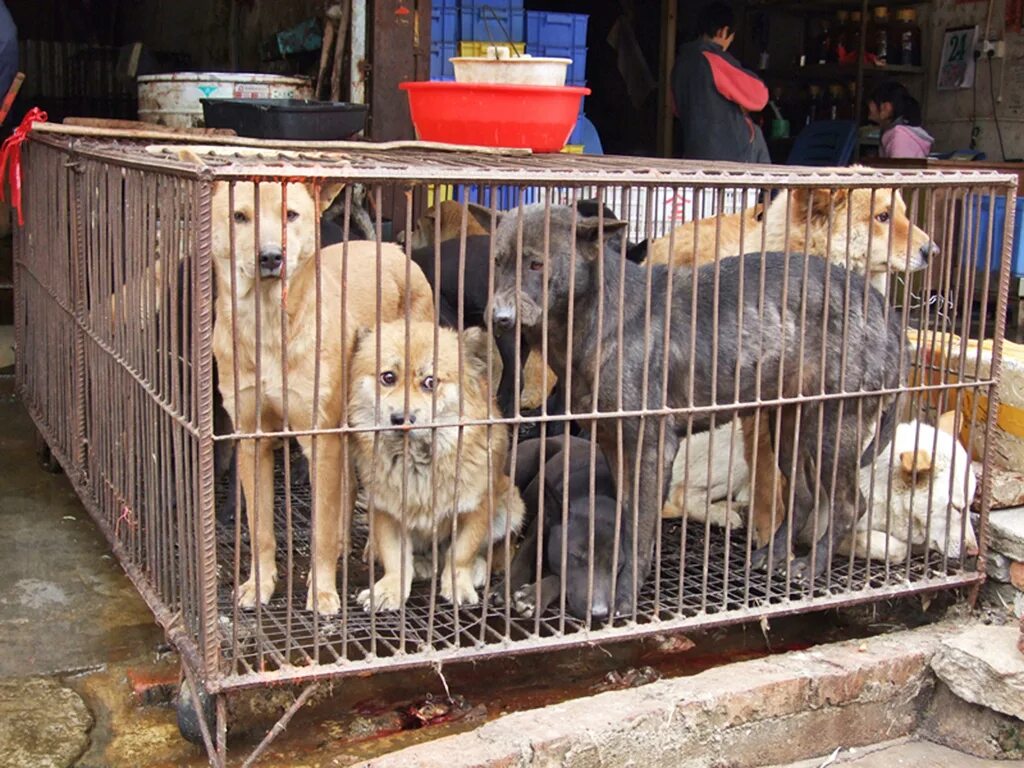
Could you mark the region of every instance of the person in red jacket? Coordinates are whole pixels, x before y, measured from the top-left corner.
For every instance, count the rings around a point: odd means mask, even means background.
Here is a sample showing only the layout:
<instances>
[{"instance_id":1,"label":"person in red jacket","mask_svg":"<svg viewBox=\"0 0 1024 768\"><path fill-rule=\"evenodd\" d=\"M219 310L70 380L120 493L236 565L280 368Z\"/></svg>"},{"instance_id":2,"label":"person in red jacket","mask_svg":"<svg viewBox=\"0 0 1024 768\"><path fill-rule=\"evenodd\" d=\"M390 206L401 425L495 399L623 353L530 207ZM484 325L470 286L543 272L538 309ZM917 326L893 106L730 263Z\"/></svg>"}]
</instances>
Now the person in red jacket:
<instances>
[{"instance_id":1,"label":"person in red jacket","mask_svg":"<svg viewBox=\"0 0 1024 768\"><path fill-rule=\"evenodd\" d=\"M682 158L733 161L752 163L771 163L762 132L749 117L749 113L762 110L768 102L768 90L762 81L727 52L735 36L733 10L723 2L713 2L702 8L697 17L698 38L681 46L672 72L672 90L676 115L682 125L683 143Z\"/></svg>"}]
</instances>

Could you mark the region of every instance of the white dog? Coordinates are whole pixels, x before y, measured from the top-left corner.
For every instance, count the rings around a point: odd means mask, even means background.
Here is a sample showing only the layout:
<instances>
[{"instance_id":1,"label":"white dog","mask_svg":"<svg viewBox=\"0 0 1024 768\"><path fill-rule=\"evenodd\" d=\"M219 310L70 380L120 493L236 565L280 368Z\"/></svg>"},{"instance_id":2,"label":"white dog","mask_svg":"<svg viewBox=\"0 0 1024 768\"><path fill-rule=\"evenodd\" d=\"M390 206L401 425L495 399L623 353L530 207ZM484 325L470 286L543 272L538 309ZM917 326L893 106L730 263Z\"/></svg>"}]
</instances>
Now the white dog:
<instances>
[{"instance_id":1,"label":"white dog","mask_svg":"<svg viewBox=\"0 0 1024 768\"><path fill-rule=\"evenodd\" d=\"M860 470L860 487L865 499L870 499L871 512L862 516L855 529L852 542L856 556L895 561L907 558L908 551L934 550L955 558L961 557L961 527L966 554L977 554L977 538L966 514L975 495L976 481L968 454L953 434L916 421L899 425L889 446L881 452L873 465ZM681 446L673 466L672 488L683 492L672 494L663 514L667 517L687 516L689 522L709 522L719 527L743 528L747 520L740 507L748 503L750 472L744 457L742 431L730 422L710 432L696 434L688 440L689 453ZM839 553L849 555L851 542L841 543ZM810 531L804 530L800 539L809 540ZM897 458L890 469L890 458L894 453ZM826 521L818 519L819 532Z\"/></svg>"}]
</instances>

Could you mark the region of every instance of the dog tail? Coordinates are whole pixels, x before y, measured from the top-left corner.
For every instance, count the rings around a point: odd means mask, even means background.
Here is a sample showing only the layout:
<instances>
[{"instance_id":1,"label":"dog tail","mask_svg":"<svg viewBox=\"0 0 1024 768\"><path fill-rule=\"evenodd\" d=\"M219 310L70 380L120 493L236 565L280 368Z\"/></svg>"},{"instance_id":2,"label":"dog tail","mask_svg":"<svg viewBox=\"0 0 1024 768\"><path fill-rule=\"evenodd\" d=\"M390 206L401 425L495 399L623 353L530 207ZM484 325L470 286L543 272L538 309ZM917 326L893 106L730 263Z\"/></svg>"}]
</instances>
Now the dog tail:
<instances>
[{"instance_id":1,"label":"dog tail","mask_svg":"<svg viewBox=\"0 0 1024 768\"><path fill-rule=\"evenodd\" d=\"M863 453L860 462L860 467L865 467L874 463L879 453L891 443L894 437L898 423L898 417L902 404L902 395L896 395L883 413L879 429L870 443Z\"/></svg>"}]
</instances>

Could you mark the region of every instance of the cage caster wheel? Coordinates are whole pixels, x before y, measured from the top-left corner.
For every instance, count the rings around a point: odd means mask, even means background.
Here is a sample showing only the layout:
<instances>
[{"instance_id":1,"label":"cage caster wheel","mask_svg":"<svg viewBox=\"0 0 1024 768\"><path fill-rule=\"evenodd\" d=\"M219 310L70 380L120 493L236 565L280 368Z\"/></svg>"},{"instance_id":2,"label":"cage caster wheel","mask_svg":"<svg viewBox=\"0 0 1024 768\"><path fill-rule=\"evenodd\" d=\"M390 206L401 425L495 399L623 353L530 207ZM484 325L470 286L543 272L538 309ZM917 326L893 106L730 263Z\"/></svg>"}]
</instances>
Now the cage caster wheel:
<instances>
[{"instance_id":1,"label":"cage caster wheel","mask_svg":"<svg viewBox=\"0 0 1024 768\"><path fill-rule=\"evenodd\" d=\"M56 458L52 453L48 444L41 434L36 433L36 455L41 468L45 471L54 474L58 474L62 471L62 467Z\"/></svg>"},{"instance_id":2,"label":"cage caster wheel","mask_svg":"<svg viewBox=\"0 0 1024 768\"><path fill-rule=\"evenodd\" d=\"M191 686L187 678L182 678L175 703L178 727L183 738L194 744L200 745L204 744L200 722L200 718L205 720L209 733L213 736L216 726L215 699L203 690L196 691L197 695L193 698ZM196 711L196 699L198 699L201 711Z\"/></svg>"}]
</instances>

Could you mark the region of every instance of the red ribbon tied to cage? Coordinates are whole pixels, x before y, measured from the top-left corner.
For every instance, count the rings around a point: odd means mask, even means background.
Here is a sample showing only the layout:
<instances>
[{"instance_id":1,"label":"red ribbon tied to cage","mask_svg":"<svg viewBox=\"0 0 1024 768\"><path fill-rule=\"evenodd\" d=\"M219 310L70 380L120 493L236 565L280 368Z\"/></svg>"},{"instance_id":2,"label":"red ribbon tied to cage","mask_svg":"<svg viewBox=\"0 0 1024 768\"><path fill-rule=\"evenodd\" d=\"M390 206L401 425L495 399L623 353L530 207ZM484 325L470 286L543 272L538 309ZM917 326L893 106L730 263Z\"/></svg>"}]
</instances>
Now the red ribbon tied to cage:
<instances>
[{"instance_id":1,"label":"red ribbon tied to cage","mask_svg":"<svg viewBox=\"0 0 1024 768\"><path fill-rule=\"evenodd\" d=\"M24 225L21 201L21 145L26 139L31 131L34 124L38 122L46 122L48 118L47 113L36 107L28 111L19 125L0 147L0 202L7 199L4 192L4 178L10 185L10 195L11 205L17 210L19 227ZM8 162L10 162L9 175L8 174Z\"/></svg>"}]
</instances>

